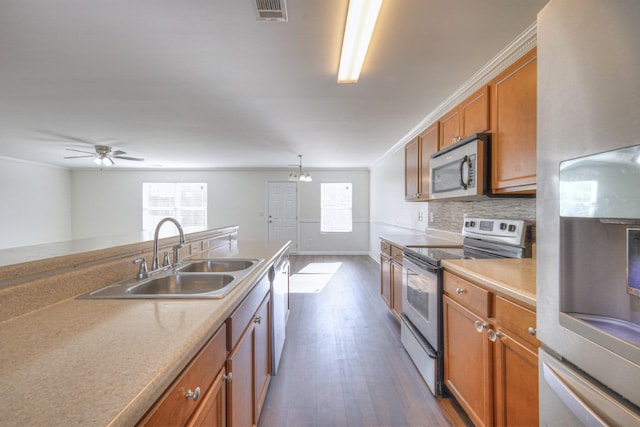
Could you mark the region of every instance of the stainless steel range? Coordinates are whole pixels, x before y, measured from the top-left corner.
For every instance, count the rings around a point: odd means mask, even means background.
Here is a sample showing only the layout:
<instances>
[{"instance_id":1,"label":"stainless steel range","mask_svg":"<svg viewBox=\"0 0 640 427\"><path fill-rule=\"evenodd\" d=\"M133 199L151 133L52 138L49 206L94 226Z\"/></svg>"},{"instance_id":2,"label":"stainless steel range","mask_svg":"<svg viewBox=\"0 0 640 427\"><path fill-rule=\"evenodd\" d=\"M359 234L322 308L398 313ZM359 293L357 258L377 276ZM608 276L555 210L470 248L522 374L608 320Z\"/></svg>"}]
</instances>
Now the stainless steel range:
<instances>
[{"instance_id":1,"label":"stainless steel range","mask_svg":"<svg viewBox=\"0 0 640 427\"><path fill-rule=\"evenodd\" d=\"M442 277L441 261L447 259L482 258L520 258L531 257L531 223L519 220L465 218L462 233L464 239L462 248L405 247L403 251L403 308L401 330L401 341L433 394L437 396L443 396L443 379Z\"/></svg>"}]
</instances>

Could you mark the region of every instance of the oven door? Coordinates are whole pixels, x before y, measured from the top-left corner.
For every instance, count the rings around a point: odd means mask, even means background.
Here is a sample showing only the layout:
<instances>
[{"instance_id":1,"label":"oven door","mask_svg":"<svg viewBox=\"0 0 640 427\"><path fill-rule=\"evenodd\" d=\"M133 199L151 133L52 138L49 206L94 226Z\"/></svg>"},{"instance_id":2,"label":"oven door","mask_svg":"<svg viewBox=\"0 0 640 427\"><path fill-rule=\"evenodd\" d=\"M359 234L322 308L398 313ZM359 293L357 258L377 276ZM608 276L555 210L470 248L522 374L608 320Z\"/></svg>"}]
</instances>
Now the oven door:
<instances>
[{"instance_id":1,"label":"oven door","mask_svg":"<svg viewBox=\"0 0 640 427\"><path fill-rule=\"evenodd\" d=\"M436 351L441 352L440 320L441 316L441 297L442 293L441 274L441 268L431 266L424 262L405 252L403 256L403 313Z\"/></svg>"}]
</instances>

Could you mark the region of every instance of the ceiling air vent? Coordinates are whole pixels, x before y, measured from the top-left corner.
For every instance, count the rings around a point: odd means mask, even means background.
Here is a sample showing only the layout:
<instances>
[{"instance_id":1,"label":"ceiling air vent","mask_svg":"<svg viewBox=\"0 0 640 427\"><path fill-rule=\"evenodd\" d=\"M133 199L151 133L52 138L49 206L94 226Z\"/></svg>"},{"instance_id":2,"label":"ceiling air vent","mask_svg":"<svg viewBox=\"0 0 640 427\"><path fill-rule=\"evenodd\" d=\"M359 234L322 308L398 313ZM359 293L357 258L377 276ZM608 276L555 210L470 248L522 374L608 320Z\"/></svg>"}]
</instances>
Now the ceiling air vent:
<instances>
[{"instance_id":1,"label":"ceiling air vent","mask_svg":"<svg viewBox=\"0 0 640 427\"><path fill-rule=\"evenodd\" d=\"M287 21L286 0L251 0L255 8L257 19L263 21Z\"/></svg>"}]
</instances>

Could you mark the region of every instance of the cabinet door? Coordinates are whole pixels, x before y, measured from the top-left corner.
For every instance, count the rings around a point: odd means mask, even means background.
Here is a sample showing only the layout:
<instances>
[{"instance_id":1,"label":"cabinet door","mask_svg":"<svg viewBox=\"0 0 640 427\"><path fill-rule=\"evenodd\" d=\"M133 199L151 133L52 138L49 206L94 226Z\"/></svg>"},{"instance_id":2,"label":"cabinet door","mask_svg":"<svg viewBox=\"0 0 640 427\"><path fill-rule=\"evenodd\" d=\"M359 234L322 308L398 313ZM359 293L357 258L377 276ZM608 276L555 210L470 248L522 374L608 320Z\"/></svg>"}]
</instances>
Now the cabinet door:
<instances>
[{"instance_id":1,"label":"cabinet door","mask_svg":"<svg viewBox=\"0 0 640 427\"><path fill-rule=\"evenodd\" d=\"M390 258L383 255L381 255L380 263L381 267L381 296L383 300L384 300L388 307L391 307L391 263Z\"/></svg>"},{"instance_id":2,"label":"cabinet door","mask_svg":"<svg viewBox=\"0 0 640 427\"><path fill-rule=\"evenodd\" d=\"M226 427L226 369L222 368L218 374L211 387L204 397L190 421L187 423L187 427L197 427L201 426L214 427Z\"/></svg>"},{"instance_id":3,"label":"cabinet door","mask_svg":"<svg viewBox=\"0 0 640 427\"><path fill-rule=\"evenodd\" d=\"M492 149L492 166L493 170L492 183L493 191L497 193L522 192L534 193L536 184L536 144L537 108L537 81L536 48L528 53L502 73L492 83L492 117L493 122Z\"/></svg>"},{"instance_id":4,"label":"cabinet door","mask_svg":"<svg viewBox=\"0 0 640 427\"><path fill-rule=\"evenodd\" d=\"M447 387L468 415L477 426L491 426L493 421L492 346L484 331L489 326L487 321L477 316L464 307L445 295L443 299L444 337L444 379Z\"/></svg>"},{"instance_id":5,"label":"cabinet door","mask_svg":"<svg viewBox=\"0 0 640 427\"><path fill-rule=\"evenodd\" d=\"M417 137L405 145L405 200L413 200L417 199L421 190L419 187L419 137Z\"/></svg>"},{"instance_id":6,"label":"cabinet door","mask_svg":"<svg viewBox=\"0 0 640 427\"><path fill-rule=\"evenodd\" d=\"M539 422L538 401L538 361L537 354L515 339L506 331L499 329L499 334L496 340L496 357L495 361L496 367L495 383L496 403L496 426L538 426Z\"/></svg>"},{"instance_id":7,"label":"cabinet door","mask_svg":"<svg viewBox=\"0 0 640 427\"><path fill-rule=\"evenodd\" d=\"M391 265L392 289L392 310L394 315L399 322L400 320L400 315L402 312L402 279L403 281L402 265L396 262L392 262Z\"/></svg>"},{"instance_id":8,"label":"cabinet door","mask_svg":"<svg viewBox=\"0 0 640 427\"><path fill-rule=\"evenodd\" d=\"M254 413L253 369L254 333L253 322L243 334L234 350L229 357L227 361L227 371L232 374L231 381L228 382L227 417L228 427L244 427L253 425Z\"/></svg>"},{"instance_id":9,"label":"cabinet door","mask_svg":"<svg viewBox=\"0 0 640 427\"><path fill-rule=\"evenodd\" d=\"M439 121L439 149L441 150L446 147L455 143L461 137L460 126L460 119L459 108L457 107L443 116Z\"/></svg>"},{"instance_id":10,"label":"cabinet door","mask_svg":"<svg viewBox=\"0 0 640 427\"><path fill-rule=\"evenodd\" d=\"M431 155L438 151L439 137L439 123L436 122L423 131L420 135L420 155L421 159L420 164L420 200L428 200L430 197L430 167L429 169Z\"/></svg>"},{"instance_id":11,"label":"cabinet door","mask_svg":"<svg viewBox=\"0 0 640 427\"><path fill-rule=\"evenodd\" d=\"M269 334L270 336L270 298L268 294L257 312L254 320L255 336L255 353L254 357L255 381L254 399L255 405L254 411L255 415L254 424L257 425L258 421L267 391L271 375L271 366L270 343Z\"/></svg>"},{"instance_id":12,"label":"cabinet door","mask_svg":"<svg viewBox=\"0 0 640 427\"><path fill-rule=\"evenodd\" d=\"M489 110L489 86L485 86L471 95L464 101L460 104L461 124L461 136L464 138L476 133L485 132L490 129Z\"/></svg>"}]
</instances>

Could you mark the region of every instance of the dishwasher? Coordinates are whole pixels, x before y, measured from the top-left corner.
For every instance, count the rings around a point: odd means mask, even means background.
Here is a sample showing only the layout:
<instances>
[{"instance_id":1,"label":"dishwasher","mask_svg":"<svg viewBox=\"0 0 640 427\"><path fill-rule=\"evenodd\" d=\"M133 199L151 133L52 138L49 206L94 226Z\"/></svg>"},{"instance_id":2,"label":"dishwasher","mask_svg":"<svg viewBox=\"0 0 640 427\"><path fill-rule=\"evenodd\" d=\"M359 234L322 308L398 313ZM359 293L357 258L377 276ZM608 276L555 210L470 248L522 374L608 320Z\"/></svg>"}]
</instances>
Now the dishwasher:
<instances>
[{"instance_id":1,"label":"dishwasher","mask_svg":"<svg viewBox=\"0 0 640 427\"><path fill-rule=\"evenodd\" d=\"M289 274L290 266L288 254L283 254L269 271L269 277L271 285L271 331L273 339L272 353L272 375L276 375L279 363L284 346L286 334L286 324L289 313Z\"/></svg>"}]
</instances>

